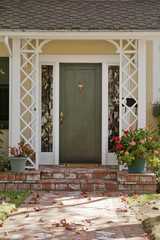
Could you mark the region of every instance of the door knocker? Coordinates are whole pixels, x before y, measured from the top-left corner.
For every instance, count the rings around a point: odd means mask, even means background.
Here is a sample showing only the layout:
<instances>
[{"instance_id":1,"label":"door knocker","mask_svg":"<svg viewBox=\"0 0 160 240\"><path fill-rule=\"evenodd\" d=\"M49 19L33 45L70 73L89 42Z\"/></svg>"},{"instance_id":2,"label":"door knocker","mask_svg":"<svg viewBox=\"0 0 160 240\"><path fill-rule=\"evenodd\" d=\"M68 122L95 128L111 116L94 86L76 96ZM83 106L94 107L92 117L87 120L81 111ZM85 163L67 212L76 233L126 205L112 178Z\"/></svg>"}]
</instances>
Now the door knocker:
<instances>
[{"instance_id":1,"label":"door knocker","mask_svg":"<svg viewBox=\"0 0 160 240\"><path fill-rule=\"evenodd\" d=\"M81 80L78 85L78 88L80 92L82 91L84 86Z\"/></svg>"}]
</instances>

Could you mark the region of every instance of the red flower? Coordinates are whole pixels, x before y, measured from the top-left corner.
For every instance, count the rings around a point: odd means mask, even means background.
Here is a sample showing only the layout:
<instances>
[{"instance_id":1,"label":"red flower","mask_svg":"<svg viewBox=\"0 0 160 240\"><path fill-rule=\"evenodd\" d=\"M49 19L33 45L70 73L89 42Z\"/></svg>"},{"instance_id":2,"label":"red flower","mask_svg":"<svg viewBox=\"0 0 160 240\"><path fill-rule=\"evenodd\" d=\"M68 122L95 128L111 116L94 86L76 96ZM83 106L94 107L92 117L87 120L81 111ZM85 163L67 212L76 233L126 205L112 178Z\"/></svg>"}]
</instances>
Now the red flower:
<instances>
[{"instance_id":1,"label":"red flower","mask_svg":"<svg viewBox=\"0 0 160 240\"><path fill-rule=\"evenodd\" d=\"M118 138L117 136L115 139L115 142L119 142L120 140L119 136Z\"/></svg>"},{"instance_id":2,"label":"red flower","mask_svg":"<svg viewBox=\"0 0 160 240\"><path fill-rule=\"evenodd\" d=\"M130 144L130 145L135 146L136 144L133 140Z\"/></svg>"},{"instance_id":3,"label":"red flower","mask_svg":"<svg viewBox=\"0 0 160 240\"><path fill-rule=\"evenodd\" d=\"M121 149L123 147L120 143L120 145L118 145L118 149Z\"/></svg>"},{"instance_id":4,"label":"red flower","mask_svg":"<svg viewBox=\"0 0 160 240\"><path fill-rule=\"evenodd\" d=\"M129 131L124 131L124 134L129 134Z\"/></svg>"},{"instance_id":5,"label":"red flower","mask_svg":"<svg viewBox=\"0 0 160 240\"><path fill-rule=\"evenodd\" d=\"M129 127L131 131L132 130L135 128L132 126Z\"/></svg>"}]
</instances>

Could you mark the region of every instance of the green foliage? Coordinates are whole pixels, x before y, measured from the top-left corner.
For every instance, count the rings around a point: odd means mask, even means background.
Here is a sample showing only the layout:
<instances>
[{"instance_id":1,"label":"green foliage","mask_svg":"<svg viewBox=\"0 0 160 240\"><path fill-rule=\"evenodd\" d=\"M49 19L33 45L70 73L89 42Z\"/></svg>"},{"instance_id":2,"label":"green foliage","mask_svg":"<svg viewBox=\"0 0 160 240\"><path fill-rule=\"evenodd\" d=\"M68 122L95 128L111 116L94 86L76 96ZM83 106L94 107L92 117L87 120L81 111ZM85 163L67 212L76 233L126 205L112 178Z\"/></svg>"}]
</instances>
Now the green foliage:
<instances>
[{"instance_id":1,"label":"green foliage","mask_svg":"<svg viewBox=\"0 0 160 240\"><path fill-rule=\"evenodd\" d=\"M136 129L138 128L134 129L131 126L129 131L124 131L124 135L120 138L119 137L115 138L115 143L116 141L115 148L115 153L116 153L119 165L126 163L129 165L136 159L134 158L141 158L146 159L147 163L148 161L148 166L151 167L151 166L156 167L159 163L159 159L160 143L158 142L156 137L153 132L146 127L144 128Z\"/></svg>"},{"instance_id":2,"label":"green foliage","mask_svg":"<svg viewBox=\"0 0 160 240\"><path fill-rule=\"evenodd\" d=\"M30 193L25 191L0 191L0 224L2 224L2 223L13 210L14 212L15 207L17 207L28 197Z\"/></svg>"}]
</instances>

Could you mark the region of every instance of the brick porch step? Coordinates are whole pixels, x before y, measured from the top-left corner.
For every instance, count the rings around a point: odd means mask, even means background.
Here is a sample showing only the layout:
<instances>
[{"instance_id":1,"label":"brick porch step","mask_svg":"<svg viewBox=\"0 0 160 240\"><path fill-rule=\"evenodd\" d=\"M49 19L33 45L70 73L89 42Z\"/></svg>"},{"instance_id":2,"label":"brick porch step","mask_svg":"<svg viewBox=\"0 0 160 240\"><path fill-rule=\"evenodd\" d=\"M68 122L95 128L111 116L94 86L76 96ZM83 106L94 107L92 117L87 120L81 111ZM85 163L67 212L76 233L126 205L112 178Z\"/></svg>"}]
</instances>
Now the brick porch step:
<instances>
[{"instance_id":1,"label":"brick porch step","mask_svg":"<svg viewBox=\"0 0 160 240\"><path fill-rule=\"evenodd\" d=\"M113 169L109 169L105 167L101 168L67 168L56 166L51 168L47 167L39 171L26 171L23 173L16 173L6 172L0 173L0 190L60 190L58 191L66 190L70 190L77 191L75 190L84 191L122 191L128 193L156 193L156 179L155 174L148 172L143 173L145 174L130 174L124 171L121 172L117 170Z\"/></svg>"},{"instance_id":2,"label":"brick porch step","mask_svg":"<svg viewBox=\"0 0 160 240\"><path fill-rule=\"evenodd\" d=\"M116 180L117 176L117 170L110 170L107 168L85 168L70 168L61 167L52 169L49 168L44 170L41 170L41 179L80 179L103 179L112 180Z\"/></svg>"}]
</instances>

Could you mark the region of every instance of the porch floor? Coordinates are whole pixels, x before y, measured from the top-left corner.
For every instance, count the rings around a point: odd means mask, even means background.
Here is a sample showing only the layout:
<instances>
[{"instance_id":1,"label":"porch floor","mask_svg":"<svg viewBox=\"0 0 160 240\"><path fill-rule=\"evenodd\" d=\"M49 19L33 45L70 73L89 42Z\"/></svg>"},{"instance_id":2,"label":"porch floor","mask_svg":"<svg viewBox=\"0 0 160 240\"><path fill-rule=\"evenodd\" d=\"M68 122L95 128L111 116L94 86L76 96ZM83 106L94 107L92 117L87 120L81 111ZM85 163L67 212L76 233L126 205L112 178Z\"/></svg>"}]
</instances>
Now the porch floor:
<instances>
[{"instance_id":1,"label":"porch floor","mask_svg":"<svg viewBox=\"0 0 160 240\"><path fill-rule=\"evenodd\" d=\"M143 174L130 174L125 171L119 171L117 166L96 166L80 167L70 166L58 165L56 166L40 166L40 171L31 171L27 170L23 173L18 173L6 172L0 173L0 190L39 190L76 191L90 191L121 191L129 193L154 193L156 190L156 178L154 174L150 172L146 172Z\"/></svg>"}]
</instances>

